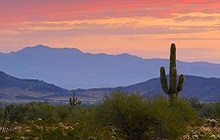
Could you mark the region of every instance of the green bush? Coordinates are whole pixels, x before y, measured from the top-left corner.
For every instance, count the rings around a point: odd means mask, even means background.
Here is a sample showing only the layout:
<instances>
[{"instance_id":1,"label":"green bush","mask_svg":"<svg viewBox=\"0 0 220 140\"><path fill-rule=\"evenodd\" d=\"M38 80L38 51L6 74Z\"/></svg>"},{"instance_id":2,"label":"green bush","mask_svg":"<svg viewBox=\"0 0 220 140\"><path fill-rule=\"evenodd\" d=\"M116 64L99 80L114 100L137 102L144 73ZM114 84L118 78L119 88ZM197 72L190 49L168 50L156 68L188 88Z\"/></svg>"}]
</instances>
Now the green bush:
<instances>
[{"instance_id":1,"label":"green bush","mask_svg":"<svg viewBox=\"0 0 220 140\"><path fill-rule=\"evenodd\" d=\"M32 102L27 104L26 105L27 108L26 113L26 120L34 120L40 118L43 120L51 121L51 122L56 120L56 114L55 116L56 111L55 107L52 105L48 103L44 103L38 102L40 103Z\"/></svg>"},{"instance_id":2,"label":"green bush","mask_svg":"<svg viewBox=\"0 0 220 140\"><path fill-rule=\"evenodd\" d=\"M133 140L138 139L148 139L165 138L174 139L186 133L186 125L194 121L198 118L197 112L188 104L185 102L180 101L171 107L169 103L165 98L157 98L149 100L144 99L138 95L133 95L128 93L122 92L118 93L114 93L109 97L105 101L97 110L97 114L96 119L100 122L105 126L111 126L115 130L116 136L125 139L129 139Z\"/></svg>"},{"instance_id":3,"label":"green bush","mask_svg":"<svg viewBox=\"0 0 220 140\"><path fill-rule=\"evenodd\" d=\"M182 100L190 104L191 104L192 107L198 111L200 111L203 106L203 105L198 98L192 97L186 98L188 97L184 97L183 99L182 97Z\"/></svg>"},{"instance_id":4,"label":"green bush","mask_svg":"<svg viewBox=\"0 0 220 140\"><path fill-rule=\"evenodd\" d=\"M122 93L120 94L112 94L112 96L111 97L106 99L104 103L98 108L98 110L96 118L101 121L103 125L110 126L116 131L116 134L123 138L127 138L131 137L134 139L140 139L145 131L151 129L147 126L154 122L147 117L150 115L146 115L149 113L149 107L144 104L146 104L144 100L142 100L140 96L132 95L127 95Z\"/></svg>"},{"instance_id":5,"label":"green bush","mask_svg":"<svg viewBox=\"0 0 220 140\"><path fill-rule=\"evenodd\" d=\"M220 119L220 101L219 101L215 103L215 108L216 112L217 116L216 114L216 119Z\"/></svg>"},{"instance_id":6,"label":"green bush","mask_svg":"<svg viewBox=\"0 0 220 140\"><path fill-rule=\"evenodd\" d=\"M26 109L24 105L20 105L10 104L8 105L6 105L2 110L1 116L0 116L2 119L3 120L4 120L11 122L15 122L13 121L19 122L23 121L24 117L25 117L25 113L23 113L27 110Z\"/></svg>"},{"instance_id":7,"label":"green bush","mask_svg":"<svg viewBox=\"0 0 220 140\"><path fill-rule=\"evenodd\" d=\"M187 132L187 125L197 122L198 116L198 115L197 111L192 108L191 105L185 102L180 100L171 106L170 105L166 99L162 98L156 98L152 100L150 100L150 104L152 112L152 114L154 117L158 122L157 126L156 126L155 130L157 137L164 138L175 139L184 134Z\"/></svg>"}]
</instances>

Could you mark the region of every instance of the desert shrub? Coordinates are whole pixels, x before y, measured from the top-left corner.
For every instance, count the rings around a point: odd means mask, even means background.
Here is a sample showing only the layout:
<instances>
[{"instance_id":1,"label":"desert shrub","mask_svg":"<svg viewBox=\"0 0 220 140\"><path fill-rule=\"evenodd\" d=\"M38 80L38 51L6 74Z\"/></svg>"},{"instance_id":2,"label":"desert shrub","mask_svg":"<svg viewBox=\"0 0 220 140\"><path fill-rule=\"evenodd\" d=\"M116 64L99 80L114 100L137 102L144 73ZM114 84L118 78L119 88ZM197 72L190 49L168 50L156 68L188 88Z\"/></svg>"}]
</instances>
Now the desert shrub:
<instances>
[{"instance_id":1,"label":"desert shrub","mask_svg":"<svg viewBox=\"0 0 220 140\"><path fill-rule=\"evenodd\" d=\"M24 119L22 118L24 118L26 109L24 105L20 105L11 104L7 105L2 109L2 111L1 116L2 120L6 120L10 122L15 122L13 121L20 122Z\"/></svg>"},{"instance_id":2,"label":"desert shrub","mask_svg":"<svg viewBox=\"0 0 220 140\"><path fill-rule=\"evenodd\" d=\"M199 111L200 115L200 117L205 118L218 118L218 112L217 114L216 104L214 103L204 103L202 107Z\"/></svg>"},{"instance_id":3,"label":"desert shrub","mask_svg":"<svg viewBox=\"0 0 220 140\"><path fill-rule=\"evenodd\" d=\"M56 120L61 121L67 121L71 114L71 109L66 105L58 105L55 107L56 119Z\"/></svg>"},{"instance_id":4,"label":"desert shrub","mask_svg":"<svg viewBox=\"0 0 220 140\"><path fill-rule=\"evenodd\" d=\"M3 107L0 106L0 118L2 118L3 114L4 109L3 111Z\"/></svg>"},{"instance_id":5,"label":"desert shrub","mask_svg":"<svg viewBox=\"0 0 220 140\"><path fill-rule=\"evenodd\" d=\"M190 105L185 102L181 101L174 105L175 106L170 106L169 102L163 98L158 98L147 100L144 99L138 95L134 95L123 92L118 93L114 93L109 97L105 101L97 110L97 115L95 118L104 126L111 126L115 132L117 137L125 139L129 139L133 140L138 139L150 139L163 138L174 139L181 135L186 134L186 127L189 123L194 121L198 117L196 112Z\"/></svg>"},{"instance_id":6,"label":"desert shrub","mask_svg":"<svg viewBox=\"0 0 220 140\"><path fill-rule=\"evenodd\" d=\"M187 125L197 122L198 116L198 115L197 111L192 108L191 105L181 100L177 102L171 106L167 100L163 98L156 98L154 99L149 101L152 110L152 114L157 121L158 121L158 123L155 129L156 136L162 138L175 139L184 134L187 132Z\"/></svg>"},{"instance_id":7,"label":"desert shrub","mask_svg":"<svg viewBox=\"0 0 220 140\"><path fill-rule=\"evenodd\" d=\"M116 131L119 136L123 138L139 139L143 136L146 131L150 131L151 129L152 124L156 122L154 121L152 117L151 119L149 114L150 106L146 105L146 103L140 96L134 95L128 95L124 93L120 93L120 94L113 93L111 97L107 98L103 104L101 105L97 114L97 118L105 125L113 127L114 131Z\"/></svg>"},{"instance_id":8,"label":"desert shrub","mask_svg":"<svg viewBox=\"0 0 220 140\"><path fill-rule=\"evenodd\" d=\"M88 115L89 111L88 113L88 108L87 107L83 107L77 106L73 108L70 108L70 113L69 120L74 122L78 121L82 121L90 118L88 118L89 116Z\"/></svg>"},{"instance_id":9,"label":"desert shrub","mask_svg":"<svg viewBox=\"0 0 220 140\"><path fill-rule=\"evenodd\" d=\"M88 109L91 107L85 107L77 106L73 108L68 106L69 105L52 105L48 103L42 103L30 102L32 103L28 103L25 105L27 109L26 112L26 120L28 121L35 120L39 118L40 118L43 120L51 122L55 122L64 121L75 122L75 121L84 119L85 115L86 113L87 115Z\"/></svg>"},{"instance_id":10,"label":"desert shrub","mask_svg":"<svg viewBox=\"0 0 220 140\"><path fill-rule=\"evenodd\" d=\"M216 112L217 116L216 114L216 119L220 119L220 101L219 101L215 103L215 108Z\"/></svg>"},{"instance_id":11,"label":"desert shrub","mask_svg":"<svg viewBox=\"0 0 220 140\"><path fill-rule=\"evenodd\" d=\"M182 100L190 104L191 104L192 107L198 111L202 109L201 108L203 107L203 105L198 98L192 97L186 98L188 97L184 97L183 99L182 97Z\"/></svg>"},{"instance_id":12,"label":"desert shrub","mask_svg":"<svg viewBox=\"0 0 220 140\"><path fill-rule=\"evenodd\" d=\"M192 107L198 111L199 112L199 116L202 118L210 118L219 119L220 117L220 101L216 102L206 103L200 103L198 99L193 98L191 99L186 99L188 100L184 99L184 100L192 105Z\"/></svg>"},{"instance_id":13,"label":"desert shrub","mask_svg":"<svg viewBox=\"0 0 220 140\"><path fill-rule=\"evenodd\" d=\"M26 114L26 120L34 120L40 118L43 120L51 121L55 121L56 120L55 111L56 111L54 106L49 104L50 103L44 103L38 102L40 103L32 102L25 105L27 107Z\"/></svg>"},{"instance_id":14,"label":"desert shrub","mask_svg":"<svg viewBox=\"0 0 220 140\"><path fill-rule=\"evenodd\" d=\"M24 121L24 115L25 117L24 111L25 113L25 107L23 105L19 105L9 104L10 105L6 105L3 109L2 107L2 110L0 114L0 132L7 131L13 131L15 124L19 122L20 123Z\"/></svg>"}]
</instances>

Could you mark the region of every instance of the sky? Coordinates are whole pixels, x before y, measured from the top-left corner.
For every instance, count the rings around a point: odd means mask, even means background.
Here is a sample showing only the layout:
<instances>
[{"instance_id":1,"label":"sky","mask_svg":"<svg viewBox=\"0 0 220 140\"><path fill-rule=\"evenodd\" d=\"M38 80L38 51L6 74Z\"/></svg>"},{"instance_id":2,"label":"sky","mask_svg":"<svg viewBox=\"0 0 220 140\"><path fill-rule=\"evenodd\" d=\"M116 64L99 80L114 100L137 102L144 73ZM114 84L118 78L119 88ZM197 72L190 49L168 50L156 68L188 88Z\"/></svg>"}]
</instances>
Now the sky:
<instances>
[{"instance_id":1,"label":"sky","mask_svg":"<svg viewBox=\"0 0 220 140\"><path fill-rule=\"evenodd\" d=\"M128 53L144 58L169 58L169 48L171 43L175 43L177 47L177 59L188 62L197 61L206 61L220 64L220 0L0 0L0 52L9 53L7 52L16 51L28 46L34 46L38 44L46 45L51 47L62 48L66 47L71 48L76 48L84 52L113 54Z\"/></svg>"}]
</instances>

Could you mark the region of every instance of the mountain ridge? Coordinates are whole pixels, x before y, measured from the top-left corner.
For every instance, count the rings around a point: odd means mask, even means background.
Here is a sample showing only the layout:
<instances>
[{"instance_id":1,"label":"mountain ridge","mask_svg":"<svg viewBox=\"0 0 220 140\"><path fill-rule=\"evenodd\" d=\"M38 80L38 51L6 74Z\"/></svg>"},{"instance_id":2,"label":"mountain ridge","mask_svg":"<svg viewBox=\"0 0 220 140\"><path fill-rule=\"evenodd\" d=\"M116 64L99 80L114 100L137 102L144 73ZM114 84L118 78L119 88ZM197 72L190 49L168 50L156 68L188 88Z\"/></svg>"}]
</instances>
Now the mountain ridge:
<instances>
[{"instance_id":1,"label":"mountain ridge","mask_svg":"<svg viewBox=\"0 0 220 140\"><path fill-rule=\"evenodd\" d=\"M69 96L71 95L70 91L67 90L57 86L56 85L47 83L41 80L33 79L20 79L9 75L4 72L0 71L0 100L4 102L24 102L29 101L27 102L34 101L54 101L54 99L52 98L47 98L50 96L61 96L59 97L65 96Z\"/></svg>"},{"instance_id":2,"label":"mountain ridge","mask_svg":"<svg viewBox=\"0 0 220 140\"><path fill-rule=\"evenodd\" d=\"M71 50L73 51L77 51L83 54L95 55L99 55L114 56L129 56L140 59L145 60L168 60L170 59L162 58L158 58L160 57L154 58L142 58L142 57L131 54L124 52L126 53L113 54L109 54L101 52L99 53L94 53L84 52L76 48L65 47L61 48L57 47L51 47L46 45L40 44L33 46L25 47L21 49L16 51L12 51L7 53L0 52L0 54L7 54L5 55L12 53L14 53L30 49L30 50L33 49L43 49L54 50L52 49L57 50L62 50L60 51L64 50L71 51ZM209 64L220 65L220 63L209 62L205 61L194 61L190 62L179 60L177 60L178 62L191 63L189 64L194 63L204 63Z\"/></svg>"},{"instance_id":3,"label":"mountain ridge","mask_svg":"<svg viewBox=\"0 0 220 140\"><path fill-rule=\"evenodd\" d=\"M47 83L41 80L33 79L20 79L9 75L5 73L0 71L0 101L7 102L13 102L17 103L21 102L40 101L44 101L56 103L67 103L69 98L71 95L71 91L61 88L53 84ZM83 101L83 103L87 103L103 101L105 97L114 91L121 90L130 93L139 93L142 97L150 98L156 96L168 96L162 91L160 83L160 78L154 78L149 80L127 86L120 86L112 88L106 87L102 88L82 89L75 89L76 94L79 99ZM179 93L180 97L184 97L191 98L191 97L196 98L203 102L215 102L220 100L220 78L207 78L196 76L192 76L186 75L185 82L183 90Z\"/></svg>"},{"instance_id":4,"label":"mountain ridge","mask_svg":"<svg viewBox=\"0 0 220 140\"><path fill-rule=\"evenodd\" d=\"M41 45L36 45L38 46L25 48L19 51L7 54L0 55L0 70L6 72L11 75L15 76L19 78L32 79L41 79L47 82L56 84L57 85L68 89L79 88L94 88L124 86L126 86L153 78L159 76L159 70L161 66L165 66L166 69L168 69L169 63L169 59L160 59L156 58L150 59L144 59L135 55L131 55L126 53L117 55L110 55L103 53L95 54L89 53L85 53L77 49L73 48L51 48L47 46ZM178 73L182 73L188 75L195 75L205 77L220 77L220 72L217 70L220 69L220 64L198 62L188 63L190 62L177 61Z\"/></svg>"},{"instance_id":5,"label":"mountain ridge","mask_svg":"<svg viewBox=\"0 0 220 140\"><path fill-rule=\"evenodd\" d=\"M220 100L220 78L207 78L196 76L186 75L185 77L185 81L183 89L179 94L180 97L195 98L199 99L202 102L215 102ZM144 97L149 98L151 98L157 96L163 96L167 97L167 96L162 90L160 83L160 78L153 78L153 79L123 87L108 88L104 88L84 89L78 89L74 90L80 95L86 96L90 97L95 95L98 96L102 97L108 95L113 92L119 90L121 90L130 93L137 93Z\"/></svg>"}]
</instances>

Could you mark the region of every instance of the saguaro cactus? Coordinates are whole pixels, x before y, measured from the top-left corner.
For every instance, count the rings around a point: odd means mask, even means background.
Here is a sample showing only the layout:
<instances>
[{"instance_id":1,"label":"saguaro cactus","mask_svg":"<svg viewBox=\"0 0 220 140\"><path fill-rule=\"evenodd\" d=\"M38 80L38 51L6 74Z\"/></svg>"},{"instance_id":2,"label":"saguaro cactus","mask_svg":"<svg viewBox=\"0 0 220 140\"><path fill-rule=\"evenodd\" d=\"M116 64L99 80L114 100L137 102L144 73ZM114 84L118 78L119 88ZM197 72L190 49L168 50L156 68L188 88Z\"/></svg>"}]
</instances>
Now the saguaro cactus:
<instances>
[{"instance_id":1,"label":"saguaro cactus","mask_svg":"<svg viewBox=\"0 0 220 140\"><path fill-rule=\"evenodd\" d=\"M80 105L81 103L81 101L76 97L75 96L75 91L71 91L73 92L72 98L69 98L69 104L72 108L73 107L77 105Z\"/></svg>"},{"instance_id":2,"label":"saguaro cactus","mask_svg":"<svg viewBox=\"0 0 220 140\"><path fill-rule=\"evenodd\" d=\"M165 72L165 68L163 67L160 68L160 79L162 88L165 93L169 95L169 98L170 102L174 102L174 101L178 100L178 96L179 92L183 89L184 80L184 76L182 73L179 77L179 81L178 82L177 80L176 60L176 49L175 44L171 44L170 53L170 67L169 74L170 80L169 84L170 84L168 88L168 84ZM177 81L178 83L177 85Z\"/></svg>"}]
</instances>

